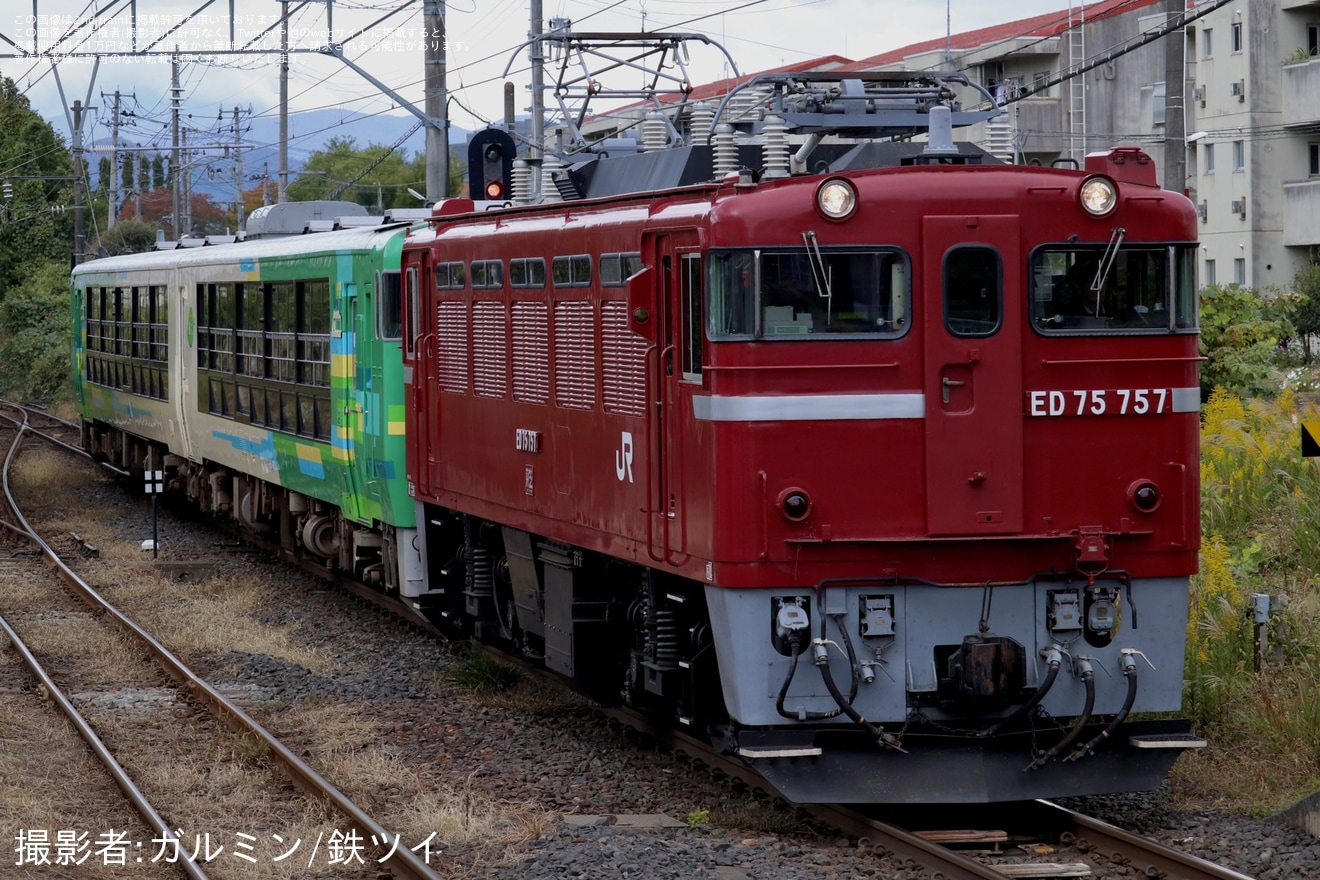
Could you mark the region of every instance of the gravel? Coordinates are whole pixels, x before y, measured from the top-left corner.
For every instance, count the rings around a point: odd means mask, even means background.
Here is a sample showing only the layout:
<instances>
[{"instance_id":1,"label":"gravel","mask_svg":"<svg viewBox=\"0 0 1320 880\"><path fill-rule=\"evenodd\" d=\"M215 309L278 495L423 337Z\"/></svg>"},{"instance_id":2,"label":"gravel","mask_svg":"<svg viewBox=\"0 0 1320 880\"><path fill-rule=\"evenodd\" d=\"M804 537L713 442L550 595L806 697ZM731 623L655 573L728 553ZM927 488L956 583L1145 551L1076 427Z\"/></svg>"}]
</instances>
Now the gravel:
<instances>
[{"instance_id":1,"label":"gravel","mask_svg":"<svg viewBox=\"0 0 1320 880\"><path fill-rule=\"evenodd\" d=\"M273 626L291 627L292 638L315 648L324 665L318 672L281 659L238 652L213 652L188 658L188 663L246 701L266 705L331 700L366 702L377 733L375 746L425 766L454 790L476 789L495 802L540 810L551 816L539 836L511 846L491 847L472 842L446 848L446 876L498 878L777 878L874 878L905 880L916 877L908 867L814 827L790 805L710 772L602 718L575 697L550 694L515 705L482 700L445 680L444 669L453 661L449 647L427 634L325 588L318 581L283 566L258 563L252 554L227 552L209 526L162 513L159 525L162 560L214 559L217 569L248 572L266 586L272 599L262 618ZM1068 806L1262 880L1320 877L1320 846L1314 837L1274 822L1204 810L1175 810L1163 792L1083 799ZM89 486L88 506L137 503L127 491L109 484ZM1113 865L1095 857L1095 877L1138 877L1136 870ZM638 828L618 817L670 817L668 826ZM143 529L137 513L123 515L130 537Z\"/></svg>"}]
</instances>

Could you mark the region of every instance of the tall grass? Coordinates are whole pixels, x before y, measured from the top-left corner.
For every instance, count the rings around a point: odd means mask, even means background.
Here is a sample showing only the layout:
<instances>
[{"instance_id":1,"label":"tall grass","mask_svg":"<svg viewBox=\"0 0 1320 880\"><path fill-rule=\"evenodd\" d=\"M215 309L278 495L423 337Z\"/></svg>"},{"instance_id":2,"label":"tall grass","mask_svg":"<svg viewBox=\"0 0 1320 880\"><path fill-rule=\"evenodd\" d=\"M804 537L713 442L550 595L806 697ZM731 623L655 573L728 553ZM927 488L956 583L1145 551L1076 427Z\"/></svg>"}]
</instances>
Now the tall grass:
<instances>
[{"instance_id":1,"label":"tall grass","mask_svg":"<svg viewBox=\"0 0 1320 880\"><path fill-rule=\"evenodd\" d=\"M1303 459L1300 450L1301 421L1320 421L1315 405L1300 401L1288 391L1273 399L1244 400L1217 389L1204 409L1201 462L1203 543L1199 575L1193 580L1186 659L1187 708L1198 725L1213 741L1212 757L1199 758L1217 789L1233 788L1235 779L1243 788L1235 793L1251 801L1270 789L1258 786L1262 776L1288 776L1283 798L1320 785L1320 576L1320 459ZM1254 593L1270 594L1275 599L1270 651L1258 668L1249 598Z\"/></svg>"}]
</instances>

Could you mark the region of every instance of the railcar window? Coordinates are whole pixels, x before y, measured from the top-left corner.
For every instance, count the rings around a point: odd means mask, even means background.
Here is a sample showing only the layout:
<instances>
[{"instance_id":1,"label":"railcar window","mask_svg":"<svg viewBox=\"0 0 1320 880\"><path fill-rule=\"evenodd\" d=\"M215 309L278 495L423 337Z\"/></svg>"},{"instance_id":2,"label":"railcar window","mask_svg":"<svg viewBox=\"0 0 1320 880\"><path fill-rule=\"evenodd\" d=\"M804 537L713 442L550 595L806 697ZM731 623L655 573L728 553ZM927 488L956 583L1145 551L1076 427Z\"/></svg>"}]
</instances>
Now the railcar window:
<instances>
[{"instance_id":1,"label":"railcar window","mask_svg":"<svg viewBox=\"0 0 1320 880\"><path fill-rule=\"evenodd\" d=\"M276 295L287 295L288 283L269 285L250 285L239 283L234 285L237 305L238 372L250 377L265 377L265 350L264 334L266 313L265 308L266 297L272 286L278 291Z\"/></svg>"},{"instance_id":2,"label":"railcar window","mask_svg":"<svg viewBox=\"0 0 1320 880\"><path fill-rule=\"evenodd\" d=\"M141 286L132 288L133 309L132 324L133 343L132 350L132 356L136 359L146 360L150 354L151 311L152 299L149 287Z\"/></svg>"},{"instance_id":3,"label":"railcar window","mask_svg":"<svg viewBox=\"0 0 1320 880\"><path fill-rule=\"evenodd\" d=\"M897 249L885 248L812 250L796 249L714 251L710 255L707 277L709 289L707 327L712 339L743 338L798 340L806 338L897 337L906 332L910 297L907 255Z\"/></svg>"},{"instance_id":4,"label":"railcar window","mask_svg":"<svg viewBox=\"0 0 1320 880\"><path fill-rule=\"evenodd\" d=\"M425 333L424 329L421 325L421 292L418 267L408 267L405 276L406 280L407 302L409 325L408 336L405 341L406 354L410 357L415 356L417 343L417 339Z\"/></svg>"},{"instance_id":5,"label":"railcar window","mask_svg":"<svg viewBox=\"0 0 1320 880\"><path fill-rule=\"evenodd\" d=\"M299 282L298 297L298 382L327 389L330 385L330 292L328 280Z\"/></svg>"},{"instance_id":6,"label":"railcar window","mask_svg":"<svg viewBox=\"0 0 1320 880\"><path fill-rule=\"evenodd\" d=\"M115 352L120 355L131 356L131 328L132 330L130 292L117 287L113 292L114 300L113 312L115 325L115 335L116 341Z\"/></svg>"},{"instance_id":7,"label":"railcar window","mask_svg":"<svg viewBox=\"0 0 1320 880\"><path fill-rule=\"evenodd\" d=\"M497 260L488 261L472 261L470 269L471 284L472 288L491 289L503 288L503 263Z\"/></svg>"},{"instance_id":8,"label":"railcar window","mask_svg":"<svg viewBox=\"0 0 1320 880\"><path fill-rule=\"evenodd\" d=\"M381 339L398 340L402 335L402 304L401 273L392 271L379 273L377 284L378 334Z\"/></svg>"},{"instance_id":9,"label":"railcar window","mask_svg":"<svg viewBox=\"0 0 1320 880\"><path fill-rule=\"evenodd\" d=\"M463 289L466 284L466 271L465 264L461 262L437 263L433 270L436 289Z\"/></svg>"},{"instance_id":10,"label":"railcar window","mask_svg":"<svg viewBox=\"0 0 1320 880\"><path fill-rule=\"evenodd\" d=\"M554 257L552 265L552 276L554 287L569 287L588 286L591 282L591 259L587 254L562 257Z\"/></svg>"},{"instance_id":11,"label":"railcar window","mask_svg":"<svg viewBox=\"0 0 1320 880\"><path fill-rule=\"evenodd\" d=\"M1002 270L999 253L992 248L963 246L952 249L944 257L943 277L944 291L943 298L945 324L952 335L969 337L992 335L1000 326L1002 306Z\"/></svg>"},{"instance_id":12,"label":"railcar window","mask_svg":"<svg viewBox=\"0 0 1320 880\"><path fill-rule=\"evenodd\" d=\"M330 357L330 285L328 279L250 283L239 282L197 285L198 361L204 393L203 409L208 413L328 441L331 429L329 413Z\"/></svg>"},{"instance_id":13,"label":"railcar window","mask_svg":"<svg viewBox=\"0 0 1320 880\"><path fill-rule=\"evenodd\" d=\"M623 286L628 278L642 269L641 255L637 253L608 253L599 256L599 278L602 286Z\"/></svg>"},{"instance_id":14,"label":"railcar window","mask_svg":"<svg viewBox=\"0 0 1320 880\"><path fill-rule=\"evenodd\" d=\"M152 320L152 342L151 359L157 361L164 362L168 360L168 299L166 286L162 285L151 286L151 293L154 305Z\"/></svg>"},{"instance_id":15,"label":"railcar window","mask_svg":"<svg viewBox=\"0 0 1320 880\"><path fill-rule=\"evenodd\" d=\"M510 285L515 288L544 288L546 279L545 263L543 258L521 258L510 260L509 267Z\"/></svg>"},{"instance_id":16,"label":"railcar window","mask_svg":"<svg viewBox=\"0 0 1320 880\"><path fill-rule=\"evenodd\" d=\"M163 286L136 285L125 288L88 287L84 290L87 316L84 377L89 383L118 389L142 396L163 400L168 400L167 341Z\"/></svg>"},{"instance_id":17,"label":"railcar window","mask_svg":"<svg viewBox=\"0 0 1320 880\"><path fill-rule=\"evenodd\" d=\"M1195 330L1197 325L1193 247L1185 245L1172 246L1126 245L1113 250L1102 244L1045 246L1036 250L1031 256L1030 313L1033 326L1043 334L1089 334L1098 333L1145 334Z\"/></svg>"},{"instance_id":18,"label":"railcar window","mask_svg":"<svg viewBox=\"0 0 1320 880\"><path fill-rule=\"evenodd\" d=\"M680 291L682 314L682 352L683 378L692 381L700 381L702 369L702 278L700 254L681 254Z\"/></svg>"}]
</instances>

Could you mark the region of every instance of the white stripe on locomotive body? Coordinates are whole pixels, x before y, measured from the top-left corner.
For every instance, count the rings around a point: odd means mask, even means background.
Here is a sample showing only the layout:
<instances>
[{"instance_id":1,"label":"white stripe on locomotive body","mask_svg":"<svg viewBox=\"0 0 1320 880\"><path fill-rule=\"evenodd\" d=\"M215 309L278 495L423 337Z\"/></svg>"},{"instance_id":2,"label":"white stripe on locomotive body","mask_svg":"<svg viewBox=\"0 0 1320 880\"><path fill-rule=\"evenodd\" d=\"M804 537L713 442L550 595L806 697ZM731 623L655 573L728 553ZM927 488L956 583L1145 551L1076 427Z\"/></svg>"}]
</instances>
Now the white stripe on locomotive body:
<instances>
[{"instance_id":1,"label":"white stripe on locomotive body","mask_svg":"<svg viewBox=\"0 0 1320 880\"><path fill-rule=\"evenodd\" d=\"M693 398L694 417L700 421L730 422L924 419L925 415L925 395L919 392L839 395L699 396ZM1195 413L1200 411L1200 389L1196 387L1171 388L1171 413Z\"/></svg>"},{"instance_id":2,"label":"white stripe on locomotive body","mask_svg":"<svg viewBox=\"0 0 1320 880\"><path fill-rule=\"evenodd\" d=\"M724 422L855 420L866 419L919 419L924 417L925 394L905 393L825 395L725 396L697 396L693 398L694 415L698 420Z\"/></svg>"}]
</instances>

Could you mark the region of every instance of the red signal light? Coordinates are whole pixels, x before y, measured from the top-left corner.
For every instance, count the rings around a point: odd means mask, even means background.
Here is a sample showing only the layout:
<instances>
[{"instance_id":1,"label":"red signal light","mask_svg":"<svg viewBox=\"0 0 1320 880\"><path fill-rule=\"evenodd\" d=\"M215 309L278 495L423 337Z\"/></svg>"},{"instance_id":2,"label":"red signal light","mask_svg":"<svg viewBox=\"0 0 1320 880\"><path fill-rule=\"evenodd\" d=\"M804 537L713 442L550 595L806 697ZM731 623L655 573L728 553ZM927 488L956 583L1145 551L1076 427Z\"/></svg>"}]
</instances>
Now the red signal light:
<instances>
[{"instance_id":1,"label":"red signal light","mask_svg":"<svg viewBox=\"0 0 1320 880\"><path fill-rule=\"evenodd\" d=\"M504 187L501 181L488 181L485 188L486 199L497 200L503 198L504 194Z\"/></svg>"}]
</instances>

